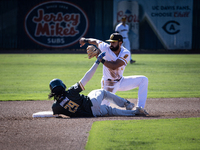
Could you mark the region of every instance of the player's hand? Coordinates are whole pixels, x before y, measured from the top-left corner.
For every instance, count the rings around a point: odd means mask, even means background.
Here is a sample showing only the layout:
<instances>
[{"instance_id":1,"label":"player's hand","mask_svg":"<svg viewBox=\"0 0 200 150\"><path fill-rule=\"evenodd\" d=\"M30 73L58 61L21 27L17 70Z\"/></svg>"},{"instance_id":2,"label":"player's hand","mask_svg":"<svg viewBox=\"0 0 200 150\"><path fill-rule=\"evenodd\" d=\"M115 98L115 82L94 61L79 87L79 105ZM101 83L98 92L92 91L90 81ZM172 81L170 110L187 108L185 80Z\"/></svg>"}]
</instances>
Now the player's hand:
<instances>
[{"instance_id":1,"label":"player's hand","mask_svg":"<svg viewBox=\"0 0 200 150\"><path fill-rule=\"evenodd\" d=\"M89 45L87 48L87 52L89 60L90 59L94 57L96 57L97 58L101 51L99 49L92 45Z\"/></svg>"},{"instance_id":2,"label":"player's hand","mask_svg":"<svg viewBox=\"0 0 200 150\"><path fill-rule=\"evenodd\" d=\"M97 58L96 63L99 64L102 60L106 53L107 52L103 52L99 54Z\"/></svg>"},{"instance_id":3,"label":"player's hand","mask_svg":"<svg viewBox=\"0 0 200 150\"><path fill-rule=\"evenodd\" d=\"M83 37L79 40L80 46L81 47L85 45L85 44L84 40L86 39Z\"/></svg>"}]
</instances>

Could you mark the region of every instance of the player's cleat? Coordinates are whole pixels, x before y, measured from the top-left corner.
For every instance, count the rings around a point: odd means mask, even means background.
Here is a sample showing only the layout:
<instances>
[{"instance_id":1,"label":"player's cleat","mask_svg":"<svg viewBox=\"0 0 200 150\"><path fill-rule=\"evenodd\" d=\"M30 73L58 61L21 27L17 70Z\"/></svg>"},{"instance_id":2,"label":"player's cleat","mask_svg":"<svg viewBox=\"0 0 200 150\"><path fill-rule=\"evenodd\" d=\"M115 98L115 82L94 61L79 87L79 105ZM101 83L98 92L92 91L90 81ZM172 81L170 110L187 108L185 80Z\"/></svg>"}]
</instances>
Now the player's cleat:
<instances>
[{"instance_id":1,"label":"player's cleat","mask_svg":"<svg viewBox=\"0 0 200 150\"><path fill-rule=\"evenodd\" d=\"M141 107L136 107L135 114L136 115L142 115L149 116L149 115L145 109Z\"/></svg>"},{"instance_id":2,"label":"player's cleat","mask_svg":"<svg viewBox=\"0 0 200 150\"><path fill-rule=\"evenodd\" d=\"M132 104L131 102L127 100L127 102L125 104L126 110L132 110L134 107L135 106L133 102Z\"/></svg>"},{"instance_id":3,"label":"player's cleat","mask_svg":"<svg viewBox=\"0 0 200 150\"><path fill-rule=\"evenodd\" d=\"M131 59L130 62L130 64L137 62L136 61Z\"/></svg>"}]
</instances>

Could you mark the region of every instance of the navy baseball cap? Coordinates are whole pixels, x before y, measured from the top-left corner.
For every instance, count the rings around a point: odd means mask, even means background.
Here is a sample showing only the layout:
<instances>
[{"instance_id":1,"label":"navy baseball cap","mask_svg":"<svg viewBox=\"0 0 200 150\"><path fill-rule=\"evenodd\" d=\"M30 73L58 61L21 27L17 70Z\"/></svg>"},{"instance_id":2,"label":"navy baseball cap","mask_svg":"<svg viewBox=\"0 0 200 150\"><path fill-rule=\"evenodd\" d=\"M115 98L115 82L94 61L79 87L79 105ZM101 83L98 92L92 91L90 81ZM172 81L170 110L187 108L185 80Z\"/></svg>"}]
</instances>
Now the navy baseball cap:
<instances>
[{"instance_id":1,"label":"navy baseball cap","mask_svg":"<svg viewBox=\"0 0 200 150\"><path fill-rule=\"evenodd\" d=\"M122 38L121 34L117 33L114 33L110 35L110 39L105 41L112 42L118 42L116 41L120 42L123 42L123 36Z\"/></svg>"},{"instance_id":2,"label":"navy baseball cap","mask_svg":"<svg viewBox=\"0 0 200 150\"><path fill-rule=\"evenodd\" d=\"M126 16L123 16L122 19L123 20L125 21L126 20Z\"/></svg>"}]
</instances>

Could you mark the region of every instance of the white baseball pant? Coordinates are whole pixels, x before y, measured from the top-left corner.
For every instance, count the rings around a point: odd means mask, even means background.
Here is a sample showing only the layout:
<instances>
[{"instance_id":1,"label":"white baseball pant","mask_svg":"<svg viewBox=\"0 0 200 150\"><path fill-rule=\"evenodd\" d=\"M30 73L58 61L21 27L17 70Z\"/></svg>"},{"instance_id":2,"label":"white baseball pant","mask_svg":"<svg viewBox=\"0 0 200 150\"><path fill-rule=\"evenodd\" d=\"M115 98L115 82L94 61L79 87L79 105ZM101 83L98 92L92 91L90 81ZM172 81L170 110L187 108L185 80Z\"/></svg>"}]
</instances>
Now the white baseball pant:
<instances>
[{"instance_id":1,"label":"white baseball pant","mask_svg":"<svg viewBox=\"0 0 200 150\"><path fill-rule=\"evenodd\" d=\"M125 107L125 103L126 101L125 99L118 96L108 91L101 89L97 90L94 90L89 93L88 96L90 99L93 105L91 108L92 111L94 116L96 117L101 116L134 116L135 111L131 110L124 110L110 107L110 106L105 105L101 105L102 101L105 99L111 101L120 107Z\"/></svg>"},{"instance_id":2,"label":"white baseball pant","mask_svg":"<svg viewBox=\"0 0 200 150\"><path fill-rule=\"evenodd\" d=\"M138 107L142 106L140 107L144 108L145 107L146 99L147 99L148 85L148 78L144 76L125 76L127 77L122 77L120 81L109 81L103 78L102 77L101 83L102 89L108 90L109 91L113 93L116 93L118 91L126 91L139 87L138 92L137 108ZM110 104L110 102L106 100L105 100L101 103L109 106Z\"/></svg>"},{"instance_id":3,"label":"white baseball pant","mask_svg":"<svg viewBox=\"0 0 200 150\"><path fill-rule=\"evenodd\" d=\"M124 38L126 39L123 39L123 44L122 44L126 49L130 51L130 54L132 53L131 52L130 43L128 38ZM132 59L131 55L130 56L130 61Z\"/></svg>"}]
</instances>

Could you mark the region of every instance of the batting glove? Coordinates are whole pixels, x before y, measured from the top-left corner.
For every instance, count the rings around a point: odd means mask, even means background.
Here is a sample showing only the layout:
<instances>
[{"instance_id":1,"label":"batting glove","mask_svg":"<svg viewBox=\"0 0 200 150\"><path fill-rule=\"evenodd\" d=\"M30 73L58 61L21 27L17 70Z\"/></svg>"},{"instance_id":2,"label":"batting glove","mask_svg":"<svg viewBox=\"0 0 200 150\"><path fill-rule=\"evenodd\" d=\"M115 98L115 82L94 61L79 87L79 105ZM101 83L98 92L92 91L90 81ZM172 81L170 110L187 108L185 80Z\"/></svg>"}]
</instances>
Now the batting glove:
<instances>
[{"instance_id":1,"label":"batting glove","mask_svg":"<svg viewBox=\"0 0 200 150\"><path fill-rule=\"evenodd\" d=\"M102 60L106 53L107 52L102 52L104 53L100 53L97 58L96 63L99 64Z\"/></svg>"}]
</instances>

